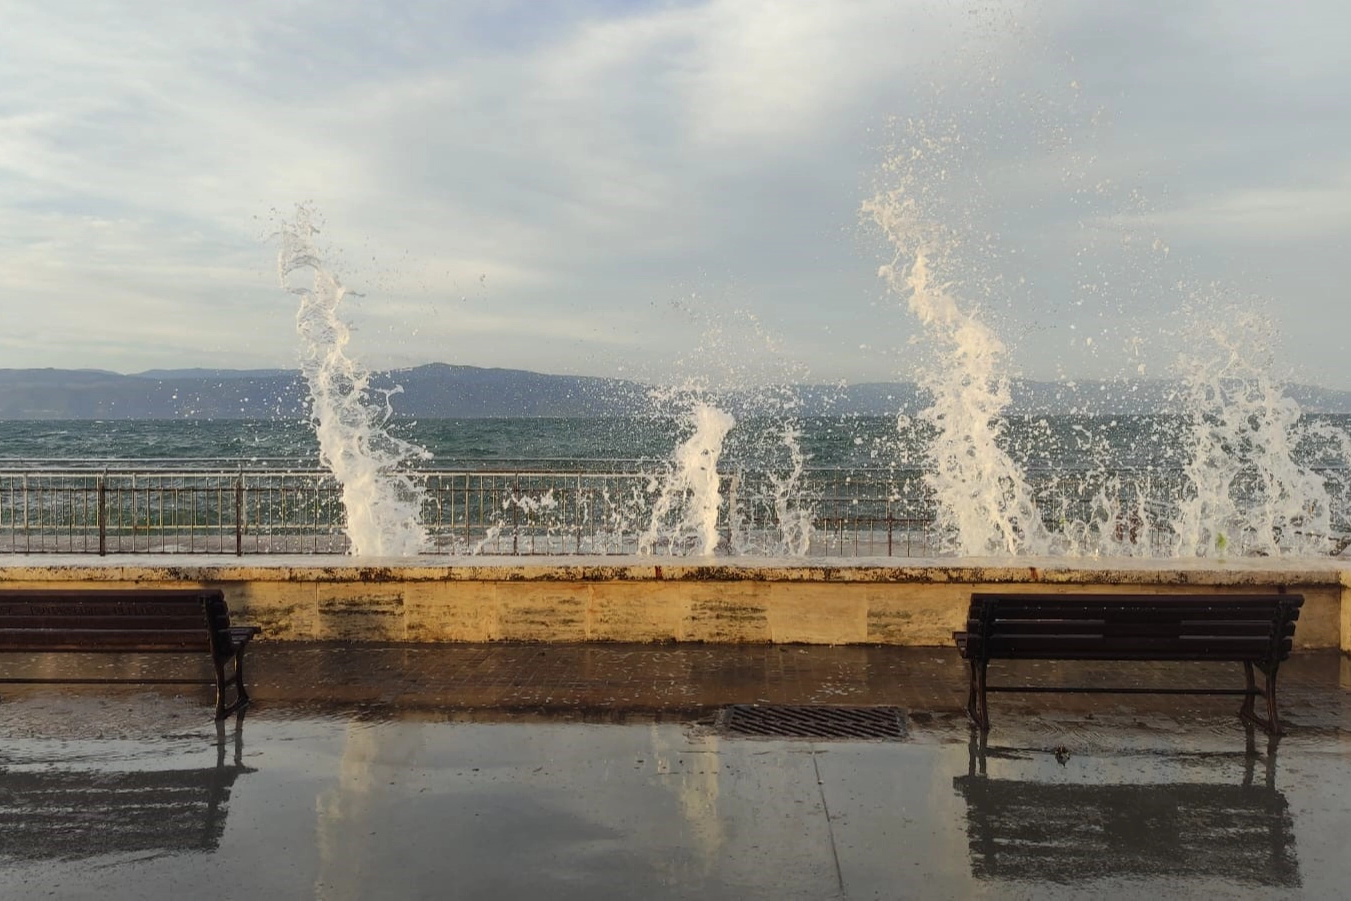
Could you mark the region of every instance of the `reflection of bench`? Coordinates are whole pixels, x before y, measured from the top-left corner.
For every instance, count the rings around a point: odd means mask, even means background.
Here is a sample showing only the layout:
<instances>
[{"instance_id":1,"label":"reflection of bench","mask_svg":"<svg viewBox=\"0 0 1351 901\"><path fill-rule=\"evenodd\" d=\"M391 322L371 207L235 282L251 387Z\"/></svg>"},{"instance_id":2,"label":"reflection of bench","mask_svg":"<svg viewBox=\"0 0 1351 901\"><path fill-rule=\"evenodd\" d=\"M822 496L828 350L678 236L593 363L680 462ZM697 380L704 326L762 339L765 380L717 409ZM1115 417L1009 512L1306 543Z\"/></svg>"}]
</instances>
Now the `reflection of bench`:
<instances>
[{"instance_id":1,"label":"reflection of bench","mask_svg":"<svg viewBox=\"0 0 1351 901\"><path fill-rule=\"evenodd\" d=\"M974 773L954 778L954 788L967 802L967 830L973 875L981 879L1008 879L1063 884L1110 878L1162 878L1214 877L1263 886L1298 886L1300 881L1292 819L1285 796L1273 786L1274 771L1269 765L1267 785L1252 785L1251 755L1247 774L1242 785L1198 783L1125 784L1073 784L993 779Z\"/></svg>"},{"instance_id":2,"label":"reflection of bench","mask_svg":"<svg viewBox=\"0 0 1351 901\"><path fill-rule=\"evenodd\" d=\"M954 635L962 656L969 661L971 673L967 712L982 729L990 728L986 692L1068 692L1244 695L1240 716L1274 734L1279 732L1275 690L1278 665L1288 657L1303 597L1296 595L1199 595L1015 594L973 594L969 611L967 630ZM1219 661L1244 663L1246 682L1245 689L1221 689L1129 687L989 686L986 680L987 666L993 660ZM1264 721L1253 713L1254 697L1261 695L1266 700L1267 716ZM1263 672L1266 684L1260 689L1254 681L1254 666Z\"/></svg>"},{"instance_id":3,"label":"reflection of bench","mask_svg":"<svg viewBox=\"0 0 1351 901\"><path fill-rule=\"evenodd\" d=\"M78 589L0 590L0 651L49 652L137 652L208 653L213 661L214 679L117 678L4 678L1 683L64 683L99 684L122 681L149 684L214 684L216 688L216 718L221 719L250 702L243 680L242 656L248 641L262 630L255 626L232 626L222 591L204 589L90 590ZM227 703L226 690L232 684L236 690L234 700Z\"/></svg>"},{"instance_id":4,"label":"reflection of bench","mask_svg":"<svg viewBox=\"0 0 1351 901\"><path fill-rule=\"evenodd\" d=\"M37 770L13 771L0 768L0 859L43 860L70 860L97 855L154 852L215 851L223 834L231 789L239 774L253 771L240 763L239 737L237 732L234 764L225 764L223 735L216 767L154 771Z\"/></svg>"}]
</instances>

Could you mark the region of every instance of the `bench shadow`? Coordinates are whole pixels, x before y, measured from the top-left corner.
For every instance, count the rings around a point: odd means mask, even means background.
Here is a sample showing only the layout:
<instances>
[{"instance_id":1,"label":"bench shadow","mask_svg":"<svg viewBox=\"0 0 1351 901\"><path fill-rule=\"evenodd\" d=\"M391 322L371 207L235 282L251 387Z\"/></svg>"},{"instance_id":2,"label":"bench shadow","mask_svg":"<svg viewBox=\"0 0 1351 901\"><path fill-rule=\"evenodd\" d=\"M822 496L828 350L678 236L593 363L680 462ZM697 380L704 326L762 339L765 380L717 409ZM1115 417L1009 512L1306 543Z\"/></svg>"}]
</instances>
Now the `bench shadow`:
<instances>
[{"instance_id":1,"label":"bench shadow","mask_svg":"<svg viewBox=\"0 0 1351 901\"><path fill-rule=\"evenodd\" d=\"M230 741L224 720L216 723L217 760L214 767L137 771L82 769L0 770L0 859L32 861L73 860L113 854L167 854L216 851L224 832L231 790L239 776L255 771L242 763L243 711L236 716ZM227 763L227 749L232 743L234 752Z\"/></svg>"},{"instance_id":2,"label":"bench shadow","mask_svg":"<svg viewBox=\"0 0 1351 901\"><path fill-rule=\"evenodd\" d=\"M1216 878L1255 886L1298 887L1301 883L1292 817L1286 796L1275 787L1277 739L1269 739L1265 753L1258 752L1252 727L1247 728L1247 750L1201 757L1214 768L1241 757L1245 772L1239 785L1216 782L1103 783L1093 784L990 778L987 773L988 758L1019 757L1018 750L987 747L978 729L972 729L968 774L953 778L954 789L966 802L966 824L972 875L979 880L1013 880L1066 885L1115 878ZM1258 763L1263 763L1263 778L1256 777Z\"/></svg>"}]
</instances>

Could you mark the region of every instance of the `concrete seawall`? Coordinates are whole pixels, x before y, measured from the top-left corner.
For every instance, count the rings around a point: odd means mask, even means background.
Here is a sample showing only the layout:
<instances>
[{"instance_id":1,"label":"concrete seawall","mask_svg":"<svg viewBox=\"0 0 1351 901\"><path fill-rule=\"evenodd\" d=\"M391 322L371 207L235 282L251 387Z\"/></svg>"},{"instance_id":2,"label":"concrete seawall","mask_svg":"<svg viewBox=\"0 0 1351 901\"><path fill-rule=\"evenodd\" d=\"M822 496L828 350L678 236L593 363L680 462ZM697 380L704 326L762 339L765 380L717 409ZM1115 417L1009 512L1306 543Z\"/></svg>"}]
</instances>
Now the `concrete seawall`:
<instances>
[{"instance_id":1,"label":"concrete seawall","mask_svg":"<svg viewBox=\"0 0 1351 901\"><path fill-rule=\"evenodd\" d=\"M677 641L946 646L963 621L971 592L989 590L1206 593L1291 591L1306 597L1296 636L1298 648L1338 648L1351 654L1351 564L1328 559L1205 561L1023 559L1019 560L840 558L807 561L670 558L428 558L353 562L350 558L276 557L240 560L228 558L64 557L0 557L0 583L10 588L39 588L73 584L105 588L145 586L222 588L237 617L261 624L271 640L520 641Z\"/></svg>"}]
</instances>

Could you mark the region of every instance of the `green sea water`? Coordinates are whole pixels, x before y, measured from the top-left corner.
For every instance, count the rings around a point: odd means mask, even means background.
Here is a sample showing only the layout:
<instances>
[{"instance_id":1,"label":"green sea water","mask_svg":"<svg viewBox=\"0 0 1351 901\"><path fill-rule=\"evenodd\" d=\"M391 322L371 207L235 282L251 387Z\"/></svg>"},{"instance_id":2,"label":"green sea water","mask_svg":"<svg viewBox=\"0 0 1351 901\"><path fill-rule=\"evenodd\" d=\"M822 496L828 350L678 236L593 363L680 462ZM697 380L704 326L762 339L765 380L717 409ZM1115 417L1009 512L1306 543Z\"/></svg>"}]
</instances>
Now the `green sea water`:
<instances>
[{"instance_id":1,"label":"green sea water","mask_svg":"<svg viewBox=\"0 0 1351 901\"><path fill-rule=\"evenodd\" d=\"M312 426L297 420L122 420L114 421L0 421L0 465L13 468L41 461L98 461L133 462L156 469L186 462L210 461L252 466L283 465L318 466L319 450ZM426 468L492 468L537 465L575 469L638 468L666 461L686 434L682 422L659 416L603 419L553 419L545 418L392 420L389 431L424 448L430 457L417 465ZM1054 470L1178 468L1189 459L1188 423L1171 416L1044 416L1008 418L1000 439L1015 460L1029 469ZM795 421L760 419L739 422L729 435L721 463L722 468L777 469L789 463L789 438L798 444L810 467L836 469L925 468L927 436L922 425L889 417L822 417ZM1302 465L1335 466L1341 463L1326 444L1310 438L1296 443L1296 456ZM1306 416L1303 423L1327 425L1351 435L1351 415Z\"/></svg>"}]
</instances>

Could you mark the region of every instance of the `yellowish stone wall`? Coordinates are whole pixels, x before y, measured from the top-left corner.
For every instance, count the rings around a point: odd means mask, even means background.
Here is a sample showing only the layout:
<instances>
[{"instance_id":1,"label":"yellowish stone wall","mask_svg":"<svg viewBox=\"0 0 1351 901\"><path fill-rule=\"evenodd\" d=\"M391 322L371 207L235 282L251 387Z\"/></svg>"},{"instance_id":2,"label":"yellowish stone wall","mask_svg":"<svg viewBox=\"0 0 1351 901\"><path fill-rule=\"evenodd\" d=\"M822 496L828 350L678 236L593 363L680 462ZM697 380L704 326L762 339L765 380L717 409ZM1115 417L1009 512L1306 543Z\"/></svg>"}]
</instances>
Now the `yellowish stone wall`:
<instances>
[{"instance_id":1,"label":"yellowish stone wall","mask_svg":"<svg viewBox=\"0 0 1351 901\"><path fill-rule=\"evenodd\" d=\"M1306 596L1296 636L1297 648L1351 648L1351 572L1329 561L1207 563L1158 561L1095 567L1059 560L1013 566L1006 561L976 562L931 561L898 566L890 561L843 561L809 565L762 562L738 565L653 565L650 560L467 561L433 565L334 566L294 560L257 564L148 566L137 560L89 565L87 559L32 566L31 558L0 566L0 584L15 588L78 584L90 587L206 586L223 588L237 618L262 625L271 640L546 641L677 641L848 644L951 645L951 632L961 627L972 591L1184 593L1288 591Z\"/></svg>"}]
</instances>

